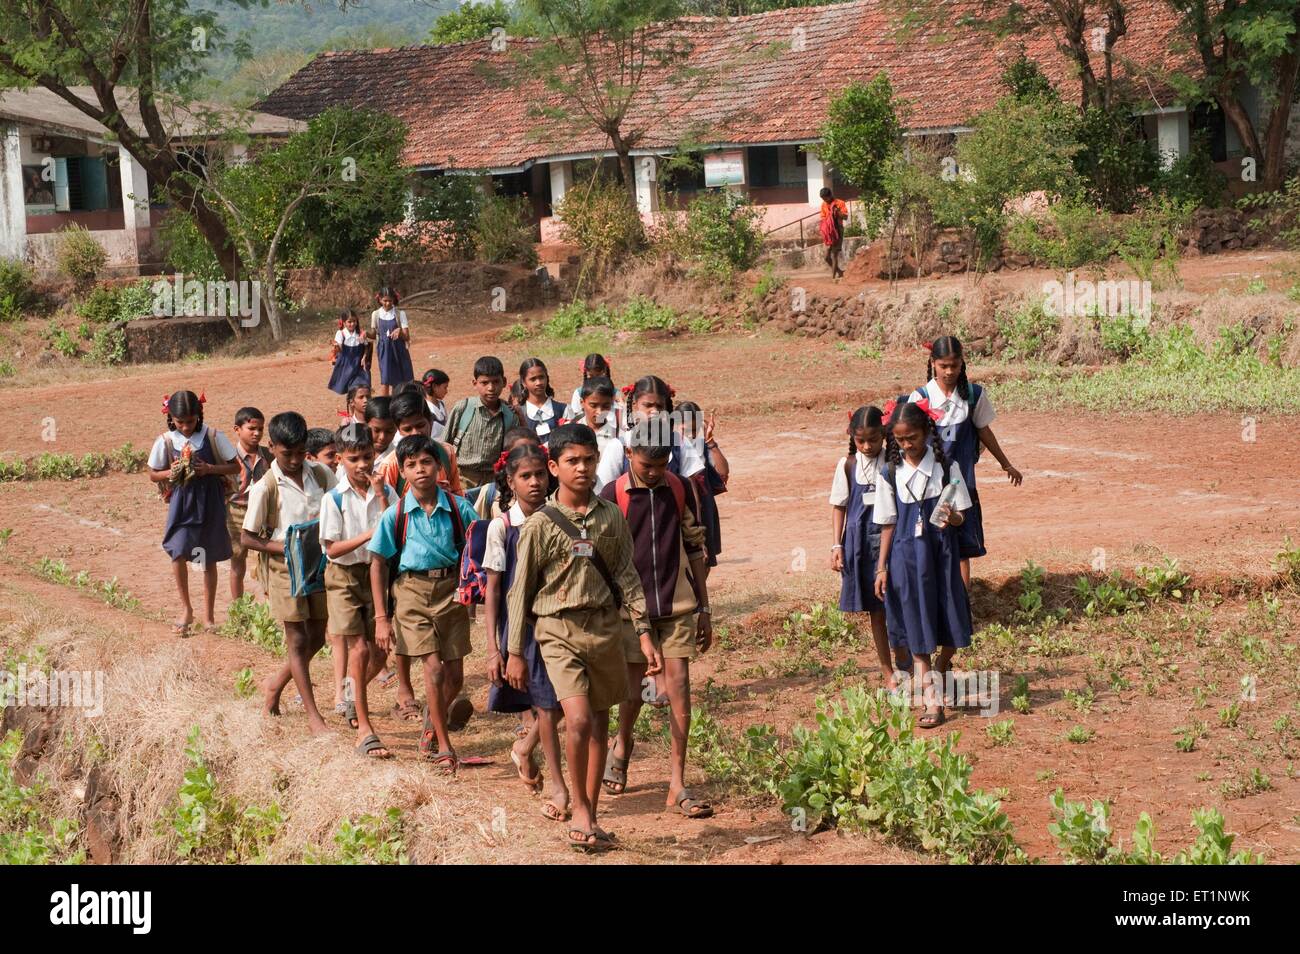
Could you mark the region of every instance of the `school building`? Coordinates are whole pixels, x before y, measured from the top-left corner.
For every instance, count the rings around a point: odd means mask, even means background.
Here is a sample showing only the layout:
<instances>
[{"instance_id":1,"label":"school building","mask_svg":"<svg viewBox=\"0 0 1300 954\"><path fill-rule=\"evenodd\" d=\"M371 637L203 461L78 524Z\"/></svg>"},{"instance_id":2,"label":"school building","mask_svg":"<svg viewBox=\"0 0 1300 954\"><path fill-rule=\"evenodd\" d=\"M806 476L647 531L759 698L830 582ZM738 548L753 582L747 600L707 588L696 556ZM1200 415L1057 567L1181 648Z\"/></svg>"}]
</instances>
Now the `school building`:
<instances>
[{"instance_id":1,"label":"school building","mask_svg":"<svg viewBox=\"0 0 1300 954\"><path fill-rule=\"evenodd\" d=\"M712 69L709 84L695 91L661 77L651 81L645 101L655 103L652 122L633 113L623 129L645 131L633 152L639 207L649 217L664 203L679 207L699 190L726 184L744 191L763 212L765 229L777 237L814 239L819 190L828 183L848 199L854 195L818 155L819 132L833 96L847 84L888 73L897 97L906 102L906 135L946 144L969 130L969 119L1005 94L999 75L1020 49L1037 62L1068 102L1078 102L1079 83L1049 34L996 43L988 34L954 26L957 13L940 27L903 35L882 0L859 0L827 6L781 10L744 17L686 19L681 27L692 45L691 64ZM407 121L411 132L402 162L412 170L416 190L422 177L452 174L486 174L498 193L528 196L542 242L556 237L555 206L596 162L614 165L611 143L593 131L575 133L531 115L529 107L548 98L538 81L512 88L495 78L524 39L501 36L461 44L322 53L257 105L259 110L304 120L335 104L350 104L381 109ZM1241 145L1218 111L1189 110L1153 71L1159 68L1195 67L1175 34L1176 17L1162 0L1129 0L1126 33L1115 45L1116 84L1125 94L1144 104L1138 110L1143 130L1169 163L1189 150L1193 129L1205 128L1216 160L1239 180ZM686 140L703 146L703 167L693 176L675 178L666 194L655 187L659 162ZM1099 12L1095 29L1089 21L1088 42L1102 43L1105 22Z\"/></svg>"},{"instance_id":2,"label":"school building","mask_svg":"<svg viewBox=\"0 0 1300 954\"><path fill-rule=\"evenodd\" d=\"M166 206L151 201L149 180L143 167L114 139L109 130L48 89L35 88L27 90L0 90L0 257L28 261L39 270L48 270L53 264L61 230L74 223L88 229L108 253L107 268L122 274L133 274L159 264L161 257L155 249L155 231ZM164 113L163 121L181 144L182 153L201 166L216 148L235 158L246 150L242 144L225 143L212 135L205 112L219 107L199 105ZM282 139L303 126L294 119L255 113L230 118L252 138ZM133 90L117 89L123 116L132 128L144 134ZM91 87L73 87L71 91L88 103L98 102Z\"/></svg>"}]
</instances>

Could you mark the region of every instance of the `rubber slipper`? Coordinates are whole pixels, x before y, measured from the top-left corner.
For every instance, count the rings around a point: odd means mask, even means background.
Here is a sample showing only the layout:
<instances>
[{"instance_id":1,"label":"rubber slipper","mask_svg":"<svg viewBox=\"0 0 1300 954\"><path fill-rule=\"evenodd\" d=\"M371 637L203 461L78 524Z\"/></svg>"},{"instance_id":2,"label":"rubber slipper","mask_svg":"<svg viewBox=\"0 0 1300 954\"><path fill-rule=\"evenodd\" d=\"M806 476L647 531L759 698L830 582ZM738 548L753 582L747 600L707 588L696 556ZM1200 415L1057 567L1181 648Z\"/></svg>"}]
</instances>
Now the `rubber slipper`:
<instances>
[{"instance_id":1,"label":"rubber slipper","mask_svg":"<svg viewBox=\"0 0 1300 954\"><path fill-rule=\"evenodd\" d=\"M412 699L405 702L396 704L393 710L395 715L403 721L410 722L420 721L423 710L419 703Z\"/></svg>"},{"instance_id":2,"label":"rubber slipper","mask_svg":"<svg viewBox=\"0 0 1300 954\"><path fill-rule=\"evenodd\" d=\"M569 821L571 814L567 807L562 807L556 804L553 800L548 799L541 805L541 814L549 820L559 822Z\"/></svg>"},{"instance_id":3,"label":"rubber slipper","mask_svg":"<svg viewBox=\"0 0 1300 954\"><path fill-rule=\"evenodd\" d=\"M459 762L455 754L447 751L439 751L426 756L426 760L443 769L452 775L456 774Z\"/></svg>"},{"instance_id":4,"label":"rubber slipper","mask_svg":"<svg viewBox=\"0 0 1300 954\"><path fill-rule=\"evenodd\" d=\"M602 784L608 794L614 796L623 794L627 787L627 772L630 762L628 758L617 757L614 753L614 746L612 743L608 751ZM612 786L618 786L617 792Z\"/></svg>"},{"instance_id":5,"label":"rubber slipper","mask_svg":"<svg viewBox=\"0 0 1300 954\"><path fill-rule=\"evenodd\" d=\"M700 819L713 817L713 808L707 800L696 799L687 789L683 789L676 800L676 808L683 816L693 819Z\"/></svg>"},{"instance_id":6,"label":"rubber slipper","mask_svg":"<svg viewBox=\"0 0 1300 954\"><path fill-rule=\"evenodd\" d=\"M466 697L460 697L450 705L448 713L448 731L459 731L463 729L475 712L471 701Z\"/></svg>"},{"instance_id":7,"label":"rubber slipper","mask_svg":"<svg viewBox=\"0 0 1300 954\"><path fill-rule=\"evenodd\" d=\"M518 777L530 791L534 795L539 794L543 785L543 779L542 774L530 755L526 762L512 746L510 750L510 760L515 765ZM532 769L534 774L530 776L525 774L525 765Z\"/></svg>"},{"instance_id":8,"label":"rubber slipper","mask_svg":"<svg viewBox=\"0 0 1300 954\"><path fill-rule=\"evenodd\" d=\"M391 751L388 751L377 735L371 734L361 741L355 748L356 752L363 758L378 760L386 760L394 757ZM385 755L372 755L371 753L381 749L385 750Z\"/></svg>"}]
</instances>

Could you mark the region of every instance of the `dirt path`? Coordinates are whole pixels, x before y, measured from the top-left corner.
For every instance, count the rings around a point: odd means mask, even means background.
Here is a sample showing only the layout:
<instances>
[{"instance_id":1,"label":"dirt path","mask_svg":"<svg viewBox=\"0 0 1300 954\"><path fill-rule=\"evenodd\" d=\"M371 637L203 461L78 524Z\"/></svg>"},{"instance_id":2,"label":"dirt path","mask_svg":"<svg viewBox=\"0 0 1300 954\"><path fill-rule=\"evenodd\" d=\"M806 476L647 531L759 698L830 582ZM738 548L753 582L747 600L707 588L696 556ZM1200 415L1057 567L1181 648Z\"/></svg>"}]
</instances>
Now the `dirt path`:
<instances>
[{"instance_id":1,"label":"dirt path","mask_svg":"<svg viewBox=\"0 0 1300 954\"><path fill-rule=\"evenodd\" d=\"M1300 446L1293 419L1261 416L1254 443L1243 442L1237 416L1114 418L1068 410L1003 413L994 425L1003 446L1026 477L1021 489L1004 484L991 458L980 464L981 491L990 556L976 565L975 576L997 586L1031 557L1057 575L1084 572L1102 552L1109 567L1129 567L1168 552L1196 573L1263 578L1285 532L1295 532L1294 465ZM827 567L829 478L845 448L844 421L849 409L918 385L925 360L912 354L863 363L828 342L762 335L616 343L611 348L619 384L657 370L685 397L718 412L718 438L732 465L732 491L722 499L723 559L710 582L723 613L737 615L802 594L833 595L838 579ZM89 481L0 484L0 528L14 529L2 558L26 599L77 613L83 620L126 620L143 647L170 640L164 621L175 598L169 570L159 547L165 511L144 475L114 474ZM209 420L224 426L240 405L301 410L312 425L333 425L338 402L324 387L329 367L320 348L263 358L144 369L110 380L38 388L15 402L0 431L0 454L107 451L129 441L146 449L161 428L161 397L181 385L206 392ZM665 757L651 748L634 767L629 794L609 801L610 827L633 844L620 860L826 861L918 860L867 839L792 838L788 823L771 804L724 803L716 820L697 824L662 812ZM1016 785L1017 795L1007 806L1027 848L1050 855L1045 797L1063 779L1086 789L1127 795L1124 823L1163 797L1172 713L1116 718L1110 741L1084 753L1059 741L1059 726L1050 723L1017 754L979 748L978 786ZM453 793L506 805L538 841L539 860L568 860L519 784L507 759L511 719L475 719L465 737L466 751L491 755L498 764L465 773ZM469 367L479 353L501 354L509 371L528 353L538 353L550 363L558 396L572 393L578 356L571 346L542 345L535 351L496 341L494 329L482 328L417 347L416 365L442 367L452 375L451 400L468 392ZM116 577L142 601L146 617L125 617L65 588L41 584L19 572L43 556L61 560L98 578ZM816 683L751 681L755 721L808 719ZM194 642L213 677L228 684L247 665L261 678L275 662L259 649L229 640L203 635ZM377 729L404 759L414 755L416 732L388 716L392 693L380 692ZM734 681L747 653L702 659L693 681ZM1294 784L1251 802L1257 820L1280 817ZM1198 789L1188 781L1169 802L1168 825L1183 826ZM1025 777L1024 751L1059 770L1058 780L1034 782ZM481 708L487 687L471 660L469 691ZM318 660L314 675L323 703L328 701L329 664ZM953 726L982 740L983 719ZM217 615L223 618L227 584L222 566ZM51 418L58 436L51 444L39 439ZM290 734L303 720L290 712L283 723ZM1299 850L1291 837L1282 854Z\"/></svg>"}]
</instances>

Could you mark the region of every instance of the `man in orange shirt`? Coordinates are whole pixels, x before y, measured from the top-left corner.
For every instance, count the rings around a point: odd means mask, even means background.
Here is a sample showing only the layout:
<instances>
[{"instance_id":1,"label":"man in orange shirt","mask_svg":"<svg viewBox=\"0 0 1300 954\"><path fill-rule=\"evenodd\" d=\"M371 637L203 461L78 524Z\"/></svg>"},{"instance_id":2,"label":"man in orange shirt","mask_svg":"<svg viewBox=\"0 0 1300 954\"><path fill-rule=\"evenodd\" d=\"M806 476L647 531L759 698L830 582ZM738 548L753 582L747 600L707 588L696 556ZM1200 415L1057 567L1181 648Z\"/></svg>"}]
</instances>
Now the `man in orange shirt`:
<instances>
[{"instance_id":1,"label":"man in orange shirt","mask_svg":"<svg viewBox=\"0 0 1300 954\"><path fill-rule=\"evenodd\" d=\"M839 264L843 239L843 225L848 216L848 208L844 201L834 198L832 190L828 187L823 187L819 194L822 199L820 229L824 244L828 247L824 258L832 272L832 278L838 280L844 273Z\"/></svg>"}]
</instances>

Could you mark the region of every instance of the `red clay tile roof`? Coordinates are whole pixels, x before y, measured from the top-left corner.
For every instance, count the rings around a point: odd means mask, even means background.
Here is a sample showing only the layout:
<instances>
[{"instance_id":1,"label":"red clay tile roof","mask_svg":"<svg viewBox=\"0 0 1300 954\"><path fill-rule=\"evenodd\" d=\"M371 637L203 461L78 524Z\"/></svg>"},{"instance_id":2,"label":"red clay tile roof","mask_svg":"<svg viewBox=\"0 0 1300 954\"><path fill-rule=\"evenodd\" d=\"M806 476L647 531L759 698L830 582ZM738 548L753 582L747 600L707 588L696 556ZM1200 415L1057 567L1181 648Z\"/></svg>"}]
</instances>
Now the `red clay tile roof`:
<instances>
[{"instance_id":1,"label":"red clay tile roof","mask_svg":"<svg viewBox=\"0 0 1300 954\"><path fill-rule=\"evenodd\" d=\"M895 34L895 20L880 0L860 0L828 6L780 10L746 17L688 19L680 26L694 41L691 64L706 67L734 64L709 89L653 124L639 148L670 148L702 124L710 131L696 142L749 144L816 140L831 96L849 83L887 72L897 96L910 104L907 128L915 130L959 127L1003 94L998 78L1006 61L1017 54L1017 41L997 42L973 29L933 28L903 39ZM550 157L608 151L608 143L594 131L572 135L529 115L529 104L545 98L539 81L514 89L501 87L486 74L509 63L508 54L492 52L489 39L450 45L325 53L315 58L257 106L260 111L306 120L332 104L369 105L404 119L411 129L403 161L411 167L471 169L521 167ZM1162 0L1128 0L1127 35L1117 43L1117 76L1153 109L1173 104L1175 97L1167 87L1137 74L1187 62L1174 39L1176 18ZM1048 34L1023 38L1024 49L1072 102L1079 88L1071 67ZM679 85L654 83L657 102L670 104L682 98ZM804 50L772 50L775 44L789 44L800 29ZM638 128L635 109L624 129ZM952 22L964 4L955 1ZM530 42L511 38L507 45Z\"/></svg>"}]
</instances>

